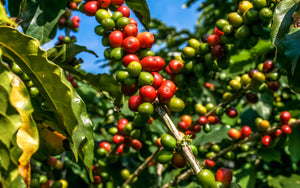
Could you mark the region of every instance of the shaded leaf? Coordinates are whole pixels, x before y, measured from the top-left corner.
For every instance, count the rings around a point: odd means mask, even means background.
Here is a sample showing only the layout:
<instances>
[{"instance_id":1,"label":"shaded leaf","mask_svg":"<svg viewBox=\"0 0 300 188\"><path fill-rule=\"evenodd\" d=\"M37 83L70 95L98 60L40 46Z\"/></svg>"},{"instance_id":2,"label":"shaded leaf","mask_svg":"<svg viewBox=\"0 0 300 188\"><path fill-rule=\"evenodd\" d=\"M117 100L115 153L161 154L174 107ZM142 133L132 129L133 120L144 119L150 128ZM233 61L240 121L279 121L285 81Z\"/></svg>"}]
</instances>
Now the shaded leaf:
<instances>
[{"instance_id":1,"label":"shaded leaf","mask_svg":"<svg viewBox=\"0 0 300 188\"><path fill-rule=\"evenodd\" d=\"M197 136L192 142L192 144L197 145L204 145L210 142L216 143L220 142L224 139L229 139L228 132L230 130L230 126L226 125L217 124L216 126L215 124L213 128L212 126L212 131L208 133L204 133L203 131L197 135ZM216 136L217 135L219 136Z\"/></svg>"},{"instance_id":2,"label":"shaded leaf","mask_svg":"<svg viewBox=\"0 0 300 188\"><path fill-rule=\"evenodd\" d=\"M259 151L258 154L259 155L261 156L264 161L269 162L274 161L278 162L282 164L281 157L281 152L279 150L273 149L263 149Z\"/></svg>"},{"instance_id":3,"label":"shaded leaf","mask_svg":"<svg viewBox=\"0 0 300 188\"><path fill-rule=\"evenodd\" d=\"M3 168L7 171L10 164L10 160L9 151L7 147L0 141L0 169Z\"/></svg>"},{"instance_id":4,"label":"shaded leaf","mask_svg":"<svg viewBox=\"0 0 300 188\"><path fill-rule=\"evenodd\" d=\"M26 87L19 77L15 76L12 82L12 90L10 96L10 102L16 109L20 115L22 124L17 133L17 143L20 148L23 152L21 156L18 161L19 161L19 167L18 165L20 175L24 178L27 185L30 186L30 175L31 171L30 160L32 156L37 150L39 146L39 136L37 128L35 122L32 117L33 108L31 104L30 97Z\"/></svg>"},{"instance_id":5,"label":"shaded leaf","mask_svg":"<svg viewBox=\"0 0 300 188\"><path fill-rule=\"evenodd\" d=\"M299 187L300 185L300 175L296 174L292 174L292 175L288 177L286 176L281 175L274 177L273 177L270 175L267 177L268 183L269 186L275 188L292 188Z\"/></svg>"},{"instance_id":6,"label":"shaded leaf","mask_svg":"<svg viewBox=\"0 0 300 188\"><path fill-rule=\"evenodd\" d=\"M234 176L236 176L237 182L240 186L244 188L244 187L251 188L255 188L256 175L255 166L249 163L244 164L242 167L235 171L233 171Z\"/></svg>"},{"instance_id":7,"label":"shaded leaf","mask_svg":"<svg viewBox=\"0 0 300 188\"><path fill-rule=\"evenodd\" d=\"M274 97L273 97L272 93L268 92L264 92L266 93L259 94L259 99L260 99L257 103L253 104L251 104L251 108L255 111L264 119L269 119L270 116L272 112L273 100Z\"/></svg>"},{"instance_id":8,"label":"shaded leaf","mask_svg":"<svg viewBox=\"0 0 300 188\"><path fill-rule=\"evenodd\" d=\"M149 30L150 18L150 13L148 5L146 1L147 0L138 0L140 1L132 0L127 0L125 1L128 7L133 11L145 28L145 29Z\"/></svg>"},{"instance_id":9,"label":"shaded leaf","mask_svg":"<svg viewBox=\"0 0 300 188\"><path fill-rule=\"evenodd\" d=\"M52 48L50 48L47 52L47 56L49 60L57 64L67 63L71 61L76 55L82 52L87 52L92 54L98 57L96 53L90 50L89 50L84 46L82 46L74 44L64 44L60 46L56 46Z\"/></svg>"},{"instance_id":10,"label":"shaded leaf","mask_svg":"<svg viewBox=\"0 0 300 188\"><path fill-rule=\"evenodd\" d=\"M53 0L49 1L31 0L27 0L24 9L22 11L20 16L23 20L21 24L23 31L28 35L32 36L37 39L43 44L48 42L54 38L56 34L58 20L63 13L65 12L65 8L67 4L67 0Z\"/></svg>"},{"instance_id":11,"label":"shaded leaf","mask_svg":"<svg viewBox=\"0 0 300 188\"><path fill-rule=\"evenodd\" d=\"M91 122L87 116L85 106L82 100L71 85L69 81L66 80L63 70L55 64L47 60L47 56L46 52L40 49L38 41L21 33L15 29L4 27L0 27L0 45L4 46L6 51L30 78L34 84L39 90L49 109L54 115L56 122L53 123L51 128L61 133L69 139L70 139L71 147L77 161L79 155L89 169L91 168L92 162L89 158L93 158L93 148L90 149L93 143L92 126ZM88 149L84 148L88 145Z\"/></svg>"},{"instance_id":12,"label":"shaded leaf","mask_svg":"<svg viewBox=\"0 0 300 188\"><path fill-rule=\"evenodd\" d=\"M300 155L299 146L300 142L299 138L300 134L300 127L298 126L299 127L294 127L291 134L290 133L289 138L287 142L287 148L291 156L291 160L293 163L297 163L300 159Z\"/></svg>"},{"instance_id":13,"label":"shaded leaf","mask_svg":"<svg viewBox=\"0 0 300 188\"><path fill-rule=\"evenodd\" d=\"M12 17L17 17L20 12L21 7L21 3L26 1L24 0L8 0L8 8L9 12Z\"/></svg>"}]
</instances>

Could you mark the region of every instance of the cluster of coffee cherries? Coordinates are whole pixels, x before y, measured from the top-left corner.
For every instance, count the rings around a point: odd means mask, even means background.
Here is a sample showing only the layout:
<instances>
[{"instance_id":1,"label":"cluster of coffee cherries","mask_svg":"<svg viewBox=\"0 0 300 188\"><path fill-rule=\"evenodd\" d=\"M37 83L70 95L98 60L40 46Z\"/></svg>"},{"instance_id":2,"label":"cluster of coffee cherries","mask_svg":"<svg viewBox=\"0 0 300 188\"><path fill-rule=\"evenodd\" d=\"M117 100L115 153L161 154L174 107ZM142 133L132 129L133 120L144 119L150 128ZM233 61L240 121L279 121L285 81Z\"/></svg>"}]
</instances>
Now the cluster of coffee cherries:
<instances>
[{"instance_id":1,"label":"cluster of coffee cherries","mask_svg":"<svg viewBox=\"0 0 300 188\"><path fill-rule=\"evenodd\" d=\"M172 135L168 134L164 134L159 138L157 140L157 145L161 148L157 156L156 161L161 164L168 164L170 161L174 167L178 168L182 168L186 166L187 162L187 161L185 158L178 149L178 144L176 140ZM196 146L194 145L190 145L192 151L195 156L199 155L198 154L198 151ZM183 132L179 132L182 138L187 138L185 134Z\"/></svg>"},{"instance_id":2,"label":"cluster of coffee cherries","mask_svg":"<svg viewBox=\"0 0 300 188\"><path fill-rule=\"evenodd\" d=\"M192 121L192 119L190 115L184 114L186 115L181 116L181 120L179 121L177 125L179 130L184 132L186 135L190 135L191 140L192 139L195 138L197 132L198 134L201 130L201 128L200 124L196 124L194 125Z\"/></svg>"},{"instance_id":3,"label":"cluster of coffee cherries","mask_svg":"<svg viewBox=\"0 0 300 188\"><path fill-rule=\"evenodd\" d=\"M218 169L215 175L208 169L202 169L198 175L197 174L197 179L200 185L205 188L214 187L229 187L231 186L232 178L232 173L229 169L222 167Z\"/></svg>"},{"instance_id":4,"label":"cluster of coffee cherries","mask_svg":"<svg viewBox=\"0 0 300 188\"><path fill-rule=\"evenodd\" d=\"M92 166L93 180L94 180L93 183L94 186L97 186L103 182L107 181L109 179L109 175L106 171L105 169L106 163L100 160L99 159L98 163L93 164ZM109 151L111 148L110 144L106 142L103 142L101 146L101 148L105 148L103 149Z\"/></svg>"},{"instance_id":5,"label":"cluster of coffee cherries","mask_svg":"<svg viewBox=\"0 0 300 188\"><path fill-rule=\"evenodd\" d=\"M11 69L16 75L20 77L25 84L28 90L31 97L35 97L39 95L39 91L37 87L35 87L33 82L30 79L26 73L24 72L23 71L15 62L11 62L9 65Z\"/></svg>"},{"instance_id":6,"label":"cluster of coffee cherries","mask_svg":"<svg viewBox=\"0 0 300 188\"><path fill-rule=\"evenodd\" d=\"M81 2L81 0L75 0L70 2L69 2L68 6L64 14L59 18L58 23L58 27L61 29L65 29L66 31L66 36L61 35L58 39L59 39L58 43L56 43L56 45L67 44L76 42L76 37L74 36L69 37L69 31L71 30L75 32L77 32L79 28L80 18L79 16L75 16L71 17L72 15L72 11L77 10L77 4Z\"/></svg>"}]
</instances>

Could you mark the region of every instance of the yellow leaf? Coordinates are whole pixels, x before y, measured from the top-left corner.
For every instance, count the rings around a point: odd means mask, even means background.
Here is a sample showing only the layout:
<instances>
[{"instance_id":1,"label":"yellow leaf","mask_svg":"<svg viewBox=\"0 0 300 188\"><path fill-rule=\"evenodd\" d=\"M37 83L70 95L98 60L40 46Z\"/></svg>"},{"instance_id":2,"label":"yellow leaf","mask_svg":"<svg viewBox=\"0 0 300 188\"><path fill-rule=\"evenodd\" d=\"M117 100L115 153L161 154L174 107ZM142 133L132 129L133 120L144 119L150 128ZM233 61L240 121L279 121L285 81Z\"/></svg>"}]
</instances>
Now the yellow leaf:
<instances>
[{"instance_id":1,"label":"yellow leaf","mask_svg":"<svg viewBox=\"0 0 300 188\"><path fill-rule=\"evenodd\" d=\"M19 159L19 171L20 175L24 178L27 185L30 186L30 169L31 171L30 163L30 159L37 150L39 146L39 136L37 127L32 117L33 107L32 108L30 97L26 88L24 84L18 76L14 76L12 83L12 88L10 96L10 101L13 107L15 107L20 115L22 124L17 133L17 144L23 152Z\"/></svg>"}]
</instances>

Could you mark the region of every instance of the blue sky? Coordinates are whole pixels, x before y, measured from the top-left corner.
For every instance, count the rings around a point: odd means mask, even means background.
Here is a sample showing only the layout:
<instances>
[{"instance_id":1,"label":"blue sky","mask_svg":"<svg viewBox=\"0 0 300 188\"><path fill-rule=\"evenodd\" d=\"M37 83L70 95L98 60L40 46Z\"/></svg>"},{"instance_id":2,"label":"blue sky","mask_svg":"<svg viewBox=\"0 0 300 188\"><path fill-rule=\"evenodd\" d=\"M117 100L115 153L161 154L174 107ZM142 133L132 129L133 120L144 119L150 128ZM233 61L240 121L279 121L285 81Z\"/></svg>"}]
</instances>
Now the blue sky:
<instances>
[{"instance_id":1,"label":"blue sky","mask_svg":"<svg viewBox=\"0 0 300 188\"><path fill-rule=\"evenodd\" d=\"M179 30L184 28L189 30L194 31L194 27L199 14L196 10L199 6L199 2L194 4L191 8L182 8L185 1L183 0L147 0L150 11L151 17L159 19L169 26L174 26ZM83 58L84 62L81 67L88 72L95 73L101 73L108 72L108 68L104 69L99 68L101 64L95 64L99 60L104 59L103 54L105 47L103 47L101 41L101 37L96 35L94 32L94 29L98 24L94 17L89 17L77 11L73 11L72 17L73 16L77 15L81 18L79 30L77 33L71 32L71 36L74 35L78 38L76 44L84 46L98 54L98 58L88 53L83 52L76 57ZM54 46L54 44L58 41L57 37L60 35L64 35L64 30L58 30L56 37L54 40L44 45L42 49L48 49ZM138 21L139 31L143 31L143 26ZM130 17L137 19L132 11Z\"/></svg>"}]
</instances>

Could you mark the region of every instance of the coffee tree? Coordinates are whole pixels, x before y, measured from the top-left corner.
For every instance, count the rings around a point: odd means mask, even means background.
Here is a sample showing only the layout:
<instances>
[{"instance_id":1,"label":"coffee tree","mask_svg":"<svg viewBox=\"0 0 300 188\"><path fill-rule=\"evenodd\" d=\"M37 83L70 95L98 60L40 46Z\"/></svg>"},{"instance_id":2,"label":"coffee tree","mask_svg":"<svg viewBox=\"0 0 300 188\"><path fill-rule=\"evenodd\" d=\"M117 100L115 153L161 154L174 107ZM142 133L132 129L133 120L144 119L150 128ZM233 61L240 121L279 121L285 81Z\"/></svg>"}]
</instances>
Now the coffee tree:
<instances>
[{"instance_id":1,"label":"coffee tree","mask_svg":"<svg viewBox=\"0 0 300 188\"><path fill-rule=\"evenodd\" d=\"M297 1L287 0L282 1L270 0L229 1L209 0L205 1L187 0L184 6L188 7L199 2L199 19L194 33L187 30L178 30L150 17L150 11L146 1L120 0L59 0L48 1L2 0L0 10L0 68L1 86L0 179L1 187L156 187L298 187L300 179L298 139L300 122L299 43L299 10ZM80 28L80 16L72 16L72 11L80 11L82 16L94 17L98 24L91 27L102 42L104 56L107 60L103 66L110 66L110 74L91 74L79 68L83 60L76 57L82 51L97 56L88 46L76 45L76 36L70 36ZM57 27L65 31L65 35L59 36L55 46L46 51L39 47L55 38ZM139 31L137 24L142 24L144 29ZM154 44L158 46L158 50L150 50ZM130 17L134 13L139 20Z\"/></svg>"}]
</instances>

